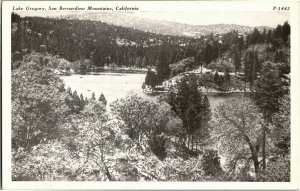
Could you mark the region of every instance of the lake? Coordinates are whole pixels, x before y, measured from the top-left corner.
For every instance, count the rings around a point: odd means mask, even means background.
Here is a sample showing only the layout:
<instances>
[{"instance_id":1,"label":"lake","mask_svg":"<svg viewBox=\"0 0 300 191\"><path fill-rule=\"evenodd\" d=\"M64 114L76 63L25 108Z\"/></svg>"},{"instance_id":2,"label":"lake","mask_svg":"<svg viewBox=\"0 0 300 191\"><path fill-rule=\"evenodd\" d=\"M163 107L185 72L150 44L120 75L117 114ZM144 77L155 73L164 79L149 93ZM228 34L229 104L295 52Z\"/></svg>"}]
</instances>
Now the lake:
<instances>
[{"instance_id":1,"label":"lake","mask_svg":"<svg viewBox=\"0 0 300 191\"><path fill-rule=\"evenodd\" d=\"M125 97L128 92L131 91L137 92L137 94L142 94L142 84L145 79L146 74L140 74L118 73L95 73L91 74L84 75L74 74L70 76L61 76L61 77L65 83L65 87L71 87L72 91L76 90L79 96L82 93L84 97L91 98L93 91L97 99L98 99L101 93L103 93L108 103L108 104L114 101L119 98Z\"/></svg>"},{"instance_id":2,"label":"lake","mask_svg":"<svg viewBox=\"0 0 300 191\"><path fill-rule=\"evenodd\" d=\"M141 97L153 99L156 96L152 96L144 94L142 90L142 83L144 82L146 74L128 73L94 73L85 75L74 74L70 76L61 76L61 78L65 83L65 87L71 87L72 91L76 90L79 96L82 93L84 97L90 98L94 91L97 100L102 92L103 93L108 103L109 104L118 99L125 97L128 92L132 91L141 96ZM242 93L215 93L217 94L207 96L210 102L211 110L215 108L221 103L229 99L234 98L249 98L249 96Z\"/></svg>"}]
</instances>

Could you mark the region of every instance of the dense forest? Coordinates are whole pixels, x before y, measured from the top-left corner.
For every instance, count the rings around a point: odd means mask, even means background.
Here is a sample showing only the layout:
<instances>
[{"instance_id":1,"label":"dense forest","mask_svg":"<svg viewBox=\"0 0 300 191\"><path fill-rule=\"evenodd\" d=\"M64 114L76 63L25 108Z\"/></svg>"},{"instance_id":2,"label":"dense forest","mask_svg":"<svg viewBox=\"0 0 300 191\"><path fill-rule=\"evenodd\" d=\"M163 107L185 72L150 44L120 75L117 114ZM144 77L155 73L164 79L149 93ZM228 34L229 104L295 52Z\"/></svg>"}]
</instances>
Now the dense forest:
<instances>
[{"instance_id":1,"label":"dense forest","mask_svg":"<svg viewBox=\"0 0 300 191\"><path fill-rule=\"evenodd\" d=\"M220 35L211 34L200 38L192 38L160 35L88 20L73 20L30 17L22 18L12 13L12 176L13 180L39 180L154 181L290 181L290 99L289 92L290 54L290 25L286 22L272 30L255 30L250 34L242 35L235 31ZM86 98L74 91L66 88L59 75L55 74L55 69L78 62L83 66L87 58L90 65L97 67L112 63L128 67L132 66L139 67L155 66L155 71L149 70L146 76L145 83L153 88L167 80L186 71L204 67L214 69L215 73L205 73L200 76L194 75L184 76L165 94L152 101L147 100L132 92L108 105L105 96ZM215 110L211 110L207 96L199 90L199 86L212 84L221 90L227 89L234 80L246 82L253 90L250 100L241 100L231 99L219 105ZM187 69L183 63L183 59L192 60L193 64ZM221 166L221 156L225 157L226 163ZM237 73L233 78L229 73ZM222 71L225 76L217 74Z\"/></svg>"}]
</instances>

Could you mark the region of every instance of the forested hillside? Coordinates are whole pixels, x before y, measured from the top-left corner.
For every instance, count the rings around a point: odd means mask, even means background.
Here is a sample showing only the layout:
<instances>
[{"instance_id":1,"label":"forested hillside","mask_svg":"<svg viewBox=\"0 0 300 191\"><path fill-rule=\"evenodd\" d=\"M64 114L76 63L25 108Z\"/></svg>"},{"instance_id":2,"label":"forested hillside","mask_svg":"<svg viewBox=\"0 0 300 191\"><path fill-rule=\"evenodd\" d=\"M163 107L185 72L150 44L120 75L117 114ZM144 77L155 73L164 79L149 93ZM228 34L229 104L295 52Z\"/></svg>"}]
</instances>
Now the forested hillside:
<instances>
[{"instance_id":1,"label":"forested hillside","mask_svg":"<svg viewBox=\"0 0 300 191\"><path fill-rule=\"evenodd\" d=\"M231 88L240 89L245 89L248 85L250 90L254 90L252 89L254 83L262 73L263 63L267 61L277 63L279 68L283 74L289 74L290 70L290 42L289 38L290 30L290 25L286 22L282 25L278 25L275 30L264 30L261 32L255 28L252 33L244 37L238 31L234 31L221 35L215 35L211 34L203 37L202 41L197 44L192 44L188 48L191 53L190 56L177 62L170 63L168 67L163 67L162 63L168 63L167 61L163 62L160 60L156 66L157 72L157 80L153 80L159 84L161 81L169 79L185 73L195 73L202 74L196 78L198 78L198 84L201 84L206 87L217 89L223 91L227 91ZM202 73L202 67L209 69L209 72ZM236 74L233 77L232 73Z\"/></svg>"},{"instance_id":2,"label":"forested hillside","mask_svg":"<svg viewBox=\"0 0 300 191\"><path fill-rule=\"evenodd\" d=\"M129 28L120 27L111 25L97 21L57 19L29 17L21 18L17 15L13 13L12 18L13 27L12 30L12 49L13 61L20 59L22 54L35 50L41 52L47 52L54 55L58 55L63 58L71 62L78 60L89 59L94 66L102 66L114 63L118 66L130 66L143 67L161 65L168 65L188 57L195 57L198 65L207 64L221 56L225 52L229 50L231 58L236 51L238 55L251 44L262 43L273 43L273 51L280 46L280 43L286 43L287 39L286 34L280 33L288 33L286 25L274 32L271 30L264 30L261 34L256 28L253 33L247 36L243 35L236 31L220 35L216 34L212 34L198 38L192 38L160 35L152 33L148 33ZM283 42L276 42L280 35L284 35Z\"/></svg>"},{"instance_id":3,"label":"forested hillside","mask_svg":"<svg viewBox=\"0 0 300 191\"><path fill-rule=\"evenodd\" d=\"M131 66L143 64L144 67L151 65L155 65L158 53L163 49L167 50L166 54L172 54L172 56L166 56L170 59L169 62L177 61L185 57L189 52L188 45L193 43L193 39L181 37L165 36L152 33L147 33L132 29L110 25L98 21L80 20L55 19L45 18L21 18L16 15L12 15L13 29L13 33L12 37L13 45L12 50L20 52L27 50L46 51L51 54L55 55L57 54L66 59L72 62L81 59L91 59L96 66L102 66L106 63L110 63L114 62L118 65Z\"/></svg>"}]
</instances>

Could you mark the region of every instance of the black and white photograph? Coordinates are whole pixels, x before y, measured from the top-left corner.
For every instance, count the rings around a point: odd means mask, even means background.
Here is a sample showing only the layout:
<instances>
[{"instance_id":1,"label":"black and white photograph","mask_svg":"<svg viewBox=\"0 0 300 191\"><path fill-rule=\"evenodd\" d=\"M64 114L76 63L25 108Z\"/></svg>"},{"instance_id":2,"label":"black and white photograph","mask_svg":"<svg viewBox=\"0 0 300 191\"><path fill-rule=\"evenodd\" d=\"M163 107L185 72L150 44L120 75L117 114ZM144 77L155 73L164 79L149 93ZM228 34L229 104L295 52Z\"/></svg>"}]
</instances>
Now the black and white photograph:
<instances>
[{"instance_id":1,"label":"black and white photograph","mask_svg":"<svg viewBox=\"0 0 300 191\"><path fill-rule=\"evenodd\" d=\"M291 126L292 77L292 39L291 30L294 26L291 14L292 9L299 13L299 2L280 2L257 3L225 2L175 2L80 2L49 2L44 3L9 2L3 23L10 23L4 27L9 37L5 46L9 62L3 63L3 84L9 78L3 89L8 118L2 118L8 126L3 125L3 135L8 142L9 147L2 147L10 155L7 162L9 171L3 174L11 183L71 181L80 182L173 182L198 183L196 188L201 189L201 184L207 182L250 182L263 183L277 182L292 183L291 160L293 146ZM299 23L295 23L295 28L299 29Z\"/></svg>"}]
</instances>

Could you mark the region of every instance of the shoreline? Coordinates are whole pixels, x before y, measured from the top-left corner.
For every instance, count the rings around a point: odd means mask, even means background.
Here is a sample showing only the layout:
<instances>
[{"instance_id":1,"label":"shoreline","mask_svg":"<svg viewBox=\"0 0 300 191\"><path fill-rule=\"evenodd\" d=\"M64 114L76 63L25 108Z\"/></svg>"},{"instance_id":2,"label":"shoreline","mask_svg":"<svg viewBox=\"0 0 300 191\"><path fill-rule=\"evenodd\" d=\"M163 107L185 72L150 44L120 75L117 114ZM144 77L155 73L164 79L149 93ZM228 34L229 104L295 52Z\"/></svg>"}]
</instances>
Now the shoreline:
<instances>
[{"instance_id":1,"label":"shoreline","mask_svg":"<svg viewBox=\"0 0 300 191\"><path fill-rule=\"evenodd\" d=\"M89 71L83 72L68 72L57 70L56 73L61 76L79 75L101 75L101 73L112 73L129 74L145 74L147 73L147 69L134 69L126 68L123 68L119 69L94 69Z\"/></svg>"},{"instance_id":2,"label":"shoreline","mask_svg":"<svg viewBox=\"0 0 300 191\"><path fill-rule=\"evenodd\" d=\"M236 91L220 92L216 92L218 91L212 92L208 92L204 91L206 92L199 91L204 95L212 95L210 96L219 95L223 95L238 94L242 94L251 95L249 94L254 93L256 92L252 92L246 91L248 92L242 91ZM154 92L148 91L144 91L142 92L148 95L158 95L167 93L169 91L152 91Z\"/></svg>"}]
</instances>

